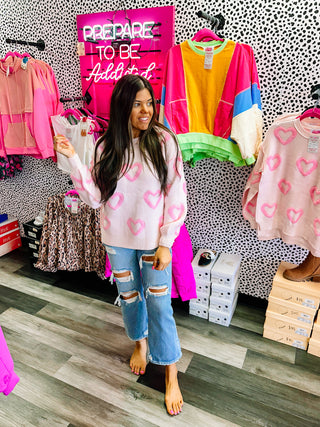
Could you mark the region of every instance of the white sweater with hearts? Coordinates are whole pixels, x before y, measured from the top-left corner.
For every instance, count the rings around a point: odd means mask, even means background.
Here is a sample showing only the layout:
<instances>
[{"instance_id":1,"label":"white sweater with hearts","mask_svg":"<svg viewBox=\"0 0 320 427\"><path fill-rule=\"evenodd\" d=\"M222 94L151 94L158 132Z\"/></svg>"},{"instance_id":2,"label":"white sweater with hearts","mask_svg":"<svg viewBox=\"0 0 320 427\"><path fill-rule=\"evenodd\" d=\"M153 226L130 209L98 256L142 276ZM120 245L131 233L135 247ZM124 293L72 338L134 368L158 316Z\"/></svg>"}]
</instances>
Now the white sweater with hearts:
<instances>
[{"instance_id":1,"label":"white sweater with hearts","mask_svg":"<svg viewBox=\"0 0 320 427\"><path fill-rule=\"evenodd\" d=\"M77 154L68 159L72 170L71 176L74 186L82 200L94 209L101 208L101 228L102 242L108 245L133 249L140 249L144 250L157 248L159 246L171 247L185 218L187 209L186 196L186 185L183 172L183 164L180 150L178 155L177 170L175 165L176 151L176 146L170 134L162 130L164 138L162 145L163 154L168 167L168 191L166 196L160 192L160 184L156 172L151 170L145 163L139 149L139 138L134 139L134 160L132 166L124 176L119 179L115 192L108 202L102 204L100 191L93 181L91 173L88 167L82 164Z\"/></svg>"}]
</instances>

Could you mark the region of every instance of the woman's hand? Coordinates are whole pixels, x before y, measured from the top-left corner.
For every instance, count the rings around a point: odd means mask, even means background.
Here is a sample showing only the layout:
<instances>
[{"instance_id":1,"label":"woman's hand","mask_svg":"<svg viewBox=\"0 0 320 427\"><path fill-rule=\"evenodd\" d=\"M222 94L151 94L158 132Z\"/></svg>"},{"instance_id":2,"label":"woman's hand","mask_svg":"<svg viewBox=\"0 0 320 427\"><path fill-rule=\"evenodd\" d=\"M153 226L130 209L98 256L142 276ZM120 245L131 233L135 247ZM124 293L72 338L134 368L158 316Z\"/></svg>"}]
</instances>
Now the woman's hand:
<instances>
[{"instance_id":1,"label":"woman's hand","mask_svg":"<svg viewBox=\"0 0 320 427\"><path fill-rule=\"evenodd\" d=\"M74 156L76 153L74 147L66 137L62 135L56 135L53 140L54 142L54 147L55 151L64 155L69 158Z\"/></svg>"},{"instance_id":2,"label":"woman's hand","mask_svg":"<svg viewBox=\"0 0 320 427\"><path fill-rule=\"evenodd\" d=\"M154 259L153 265L153 269L160 270L164 270L170 263L172 259L171 253L169 248L163 246L159 246L155 254Z\"/></svg>"}]
</instances>

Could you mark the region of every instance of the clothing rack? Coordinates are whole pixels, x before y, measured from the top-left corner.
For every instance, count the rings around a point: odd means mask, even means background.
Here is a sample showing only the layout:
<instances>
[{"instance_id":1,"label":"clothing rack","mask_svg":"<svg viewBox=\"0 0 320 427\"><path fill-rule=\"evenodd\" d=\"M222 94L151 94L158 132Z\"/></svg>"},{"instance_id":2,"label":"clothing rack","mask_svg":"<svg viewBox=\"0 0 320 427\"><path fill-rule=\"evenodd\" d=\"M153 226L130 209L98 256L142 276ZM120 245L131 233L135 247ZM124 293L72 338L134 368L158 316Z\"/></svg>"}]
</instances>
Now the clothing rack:
<instances>
[{"instance_id":1,"label":"clothing rack","mask_svg":"<svg viewBox=\"0 0 320 427\"><path fill-rule=\"evenodd\" d=\"M311 95L310 93L311 98L315 100L316 102L315 108L320 106L320 84L318 84L311 87Z\"/></svg>"},{"instance_id":2,"label":"clothing rack","mask_svg":"<svg viewBox=\"0 0 320 427\"><path fill-rule=\"evenodd\" d=\"M37 47L39 51L44 51L45 47L45 43L44 40L40 39L36 42L32 42L21 40L12 39L6 38L6 43L15 44L17 44L29 46L33 46Z\"/></svg>"},{"instance_id":3,"label":"clothing rack","mask_svg":"<svg viewBox=\"0 0 320 427\"><path fill-rule=\"evenodd\" d=\"M222 14L218 14L214 16L212 16L200 10L200 11L197 12L197 16L200 18L203 18L211 23L211 29L216 32L216 31L221 30L224 28L225 23L225 19Z\"/></svg>"},{"instance_id":4,"label":"clothing rack","mask_svg":"<svg viewBox=\"0 0 320 427\"><path fill-rule=\"evenodd\" d=\"M92 100L92 98L88 91L87 90L84 96L66 97L62 97L60 98L60 102L70 102L81 101L85 101L85 102L88 106Z\"/></svg>"}]
</instances>

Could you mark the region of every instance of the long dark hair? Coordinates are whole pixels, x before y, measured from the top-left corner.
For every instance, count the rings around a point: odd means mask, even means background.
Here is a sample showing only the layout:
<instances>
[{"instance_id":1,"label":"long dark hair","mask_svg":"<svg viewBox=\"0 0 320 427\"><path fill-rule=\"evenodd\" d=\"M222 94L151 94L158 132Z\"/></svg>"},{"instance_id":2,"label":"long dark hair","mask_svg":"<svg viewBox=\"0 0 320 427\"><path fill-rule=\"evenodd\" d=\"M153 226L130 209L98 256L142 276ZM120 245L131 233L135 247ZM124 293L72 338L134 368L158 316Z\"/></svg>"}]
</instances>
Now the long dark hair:
<instances>
[{"instance_id":1,"label":"long dark hair","mask_svg":"<svg viewBox=\"0 0 320 427\"><path fill-rule=\"evenodd\" d=\"M177 147L178 145L176 138L166 127L157 122L156 117L156 103L152 87L148 80L139 75L133 75L129 74L122 77L116 84L112 93L110 109L110 121L106 132L97 142L95 150L95 161L92 173L94 181L99 188L101 193L101 201L106 202L112 195L116 188L117 182L128 170L132 166L133 160L133 137L130 117L137 92L146 89L150 92L153 106L153 115L147 130L140 132L139 147L146 164L150 167L150 163L155 168L160 182L162 192L166 195L166 190L168 170L161 148L161 138L160 129L164 129L172 134ZM103 148L100 157L97 150L101 143Z\"/></svg>"}]
</instances>

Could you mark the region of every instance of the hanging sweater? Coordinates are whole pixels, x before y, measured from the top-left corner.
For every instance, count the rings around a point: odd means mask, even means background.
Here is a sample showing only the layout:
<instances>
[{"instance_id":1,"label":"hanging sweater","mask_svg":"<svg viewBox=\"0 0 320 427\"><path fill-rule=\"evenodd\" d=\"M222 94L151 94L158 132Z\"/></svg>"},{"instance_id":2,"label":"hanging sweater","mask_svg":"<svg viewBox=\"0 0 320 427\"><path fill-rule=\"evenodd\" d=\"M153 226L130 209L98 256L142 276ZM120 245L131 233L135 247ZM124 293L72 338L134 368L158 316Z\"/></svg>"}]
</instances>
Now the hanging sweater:
<instances>
[{"instance_id":1,"label":"hanging sweater","mask_svg":"<svg viewBox=\"0 0 320 427\"><path fill-rule=\"evenodd\" d=\"M261 142L262 124L260 90L256 66L251 46L234 42L226 39L222 44L218 41L203 43L198 43L188 40L170 49L167 55L164 74L160 113L160 120L177 135L184 161L189 161L193 164L198 160L208 157L231 161L237 166L254 163ZM204 69L205 51L199 47L214 46L212 69Z\"/></svg>"},{"instance_id":2,"label":"hanging sweater","mask_svg":"<svg viewBox=\"0 0 320 427\"><path fill-rule=\"evenodd\" d=\"M320 159L319 138L320 122L317 127L312 127L305 122L288 115L277 119L267 132L259 154L257 162L247 182L242 199L243 215L250 223L252 228L256 228L259 240L267 240L280 237L286 244L295 244L309 250L315 256L320 257Z\"/></svg>"},{"instance_id":3,"label":"hanging sweater","mask_svg":"<svg viewBox=\"0 0 320 427\"><path fill-rule=\"evenodd\" d=\"M17 154L30 155L39 158L46 158L55 156L52 139L53 135L50 120L50 116L62 113L63 107L59 100L59 93L55 78L51 67L46 63L29 58L25 69L22 68L23 58L13 54L0 61L0 156Z\"/></svg>"},{"instance_id":4,"label":"hanging sweater","mask_svg":"<svg viewBox=\"0 0 320 427\"><path fill-rule=\"evenodd\" d=\"M101 236L102 242L108 245L136 249L153 249L159 246L171 247L185 218L187 209L186 198L186 187L183 172L183 162L180 154L178 158L177 169L175 165L176 146L169 132L161 131L163 137L161 142L162 150L168 169L168 190L166 196L160 192L160 184L155 170L147 165L141 156L138 137L133 140L134 154L134 161L127 173L119 179L114 193L107 203L101 203L101 192L93 182L90 170L82 164L77 153L69 160L72 171L71 176L74 186L83 201L93 208L101 208Z\"/></svg>"}]
</instances>

